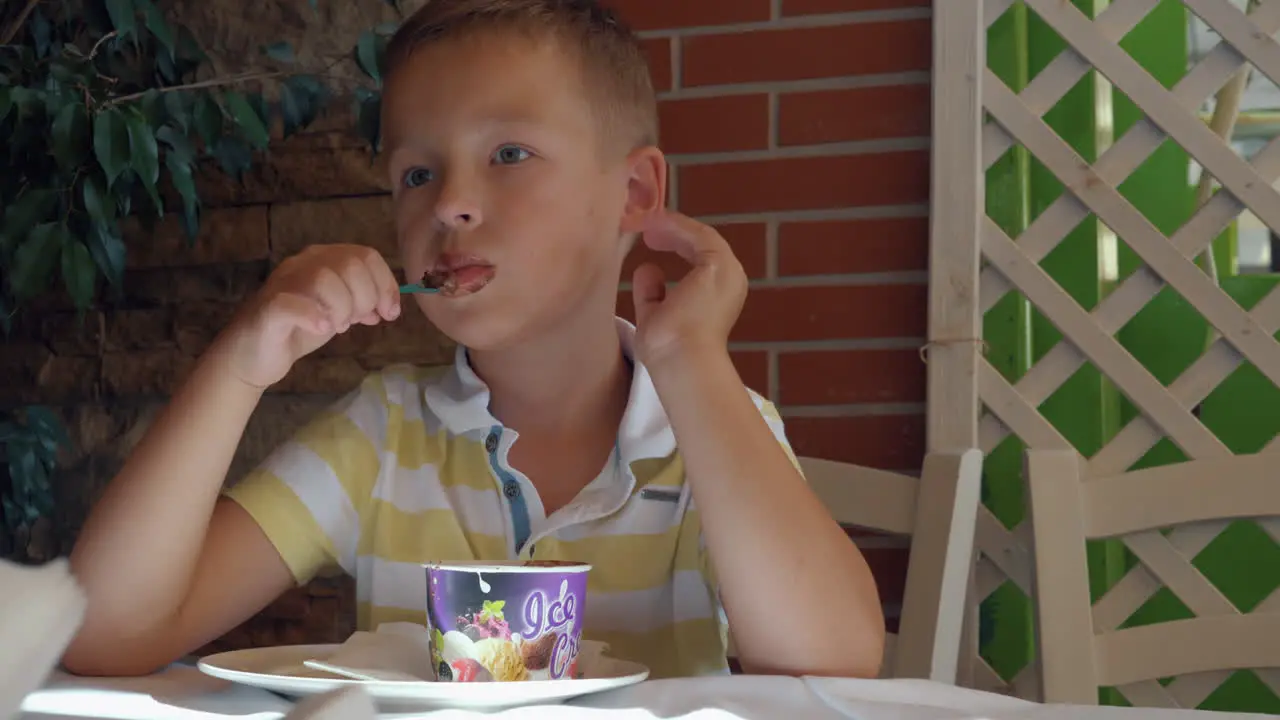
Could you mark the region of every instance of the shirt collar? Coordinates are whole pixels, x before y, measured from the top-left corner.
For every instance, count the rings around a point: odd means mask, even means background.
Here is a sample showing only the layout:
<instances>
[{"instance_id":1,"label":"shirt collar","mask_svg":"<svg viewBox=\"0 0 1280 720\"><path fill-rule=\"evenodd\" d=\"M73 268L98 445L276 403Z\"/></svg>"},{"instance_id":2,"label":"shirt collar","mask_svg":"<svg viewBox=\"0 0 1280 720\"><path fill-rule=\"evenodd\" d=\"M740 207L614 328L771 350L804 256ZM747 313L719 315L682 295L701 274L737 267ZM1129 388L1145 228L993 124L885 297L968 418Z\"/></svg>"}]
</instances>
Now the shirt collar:
<instances>
[{"instance_id":1,"label":"shirt collar","mask_svg":"<svg viewBox=\"0 0 1280 720\"><path fill-rule=\"evenodd\" d=\"M615 319L624 356L633 363L633 376L627 404L618 432L618 451L624 468L637 460L668 457L675 449L674 434L647 369L634 358L635 325L621 318ZM470 366L466 348L460 345L455 352L455 360L451 368L441 379L424 389L424 399L429 409L447 430L456 435L477 431L486 431L501 424L489 412L490 390Z\"/></svg>"}]
</instances>

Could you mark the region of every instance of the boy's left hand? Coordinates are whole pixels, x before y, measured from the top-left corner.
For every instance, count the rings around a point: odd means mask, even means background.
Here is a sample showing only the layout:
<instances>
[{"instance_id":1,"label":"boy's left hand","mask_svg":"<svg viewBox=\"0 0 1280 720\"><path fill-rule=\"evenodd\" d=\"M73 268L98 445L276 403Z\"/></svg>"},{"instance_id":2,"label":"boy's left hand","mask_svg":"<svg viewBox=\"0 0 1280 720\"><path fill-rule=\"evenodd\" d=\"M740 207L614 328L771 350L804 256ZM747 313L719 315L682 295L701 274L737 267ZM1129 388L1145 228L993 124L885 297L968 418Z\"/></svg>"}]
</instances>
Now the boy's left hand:
<instances>
[{"instance_id":1,"label":"boy's left hand","mask_svg":"<svg viewBox=\"0 0 1280 720\"><path fill-rule=\"evenodd\" d=\"M643 233L643 240L652 250L677 253L693 267L674 287L668 288L663 270L650 262L640 266L633 275L633 296L637 321L637 352L642 363L650 367L709 351L726 352L729 334L743 307L748 285L744 270L726 240L711 227L679 213L663 210L652 215Z\"/></svg>"}]
</instances>

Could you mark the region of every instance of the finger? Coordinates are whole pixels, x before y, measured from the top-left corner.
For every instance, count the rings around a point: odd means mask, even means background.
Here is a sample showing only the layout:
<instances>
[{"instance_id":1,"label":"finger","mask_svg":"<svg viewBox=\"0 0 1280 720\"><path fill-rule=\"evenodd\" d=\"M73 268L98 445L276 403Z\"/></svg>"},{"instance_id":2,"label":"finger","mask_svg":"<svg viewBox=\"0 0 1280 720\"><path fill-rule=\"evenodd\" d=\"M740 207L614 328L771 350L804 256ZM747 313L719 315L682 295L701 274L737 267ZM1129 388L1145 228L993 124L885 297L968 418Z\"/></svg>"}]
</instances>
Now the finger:
<instances>
[{"instance_id":1,"label":"finger","mask_svg":"<svg viewBox=\"0 0 1280 720\"><path fill-rule=\"evenodd\" d=\"M399 290L399 283L385 259L378 252L370 252L365 261L373 279L378 297L377 312L381 317L387 320L395 320L401 312L401 296Z\"/></svg>"},{"instance_id":2,"label":"finger","mask_svg":"<svg viewBox=\"0 0 1280 720\"><path fill-rule=\"evenodd\" d=\"M720 256L727 254L731 255L732 251L727 242L719 233L709 226L680 213L665 210L651 214L647 220L643 235L646 245L657 251L675 252L691 264L704 264Z\"/></svg>"},{"instance_id":3,"label":"finger","mask_svg":"<svg viewBox=\"0 0 1280 720\"><path fill-rule=\"evenodd\" d=\"M665 275L658 265L651 263L646 263L639 266L633 274L632 283L633 302L636 314L637 325L643 325L652 310L664 300L666 295Z\"/></svg>"},{"instance_id":4,"label":"finger","mask_svg":"<svg viewBox=\"0 0 1280 720\"><path fill-rule=\"evenodd\" d=\"M380 300L378 288L371 269L364 259L356 255L350 255L342 263L339 269L340 275L349 290L352 299L351 322L359 322L369 315L377 313Z\"/></svg>"},{"instance_id":5,"label":"finger","mask_svg":"<svg viewBox=\"0 0 1280 720\"><path fill-rule=\"evenodd\" d=\"M317 335L332 335L335 331L335 327L329 317L329 310L315 298L293 293L281 293L273 298L269 304L265 316L266 329L269 336L284 337L294 330L298 330Z\"/></svg>"},{"instance_id":6,"label":"finger","mask_svg":"<svg viewBox=\"0 0 1280 720\"><path fill-rule=\"evenodd\" d=\"M325 267L321 269L313 282L311 296L326 308L330 320L337 332L346 332L352 321L353 300L347 284L333 269Z\"/></svg>"}]
</instances>

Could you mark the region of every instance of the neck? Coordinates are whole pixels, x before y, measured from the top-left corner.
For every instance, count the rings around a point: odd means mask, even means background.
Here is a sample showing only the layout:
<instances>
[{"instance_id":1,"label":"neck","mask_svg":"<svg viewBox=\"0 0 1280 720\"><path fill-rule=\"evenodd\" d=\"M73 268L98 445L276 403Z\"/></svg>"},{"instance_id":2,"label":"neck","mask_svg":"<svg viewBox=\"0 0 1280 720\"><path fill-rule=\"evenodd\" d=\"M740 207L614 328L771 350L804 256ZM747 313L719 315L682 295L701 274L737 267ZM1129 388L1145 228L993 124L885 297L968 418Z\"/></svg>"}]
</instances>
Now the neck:
<instances>
[{"instance_id":1,"label":"neck","mask_svg":"<svg viewBox=\"0 0 1280 720\"><path fill-rule=\"evenodd\" d=\"M546 334L529 343L499 351L468 353L472 368L491 390L490 410L499 421L518 432L577 433L601 429L604 418L615 428L620 423L629 395L632 372L623 355L614 319L611 314L603 322L598 319L563 328L558 332Z\"/></svg>"}]
</instances>

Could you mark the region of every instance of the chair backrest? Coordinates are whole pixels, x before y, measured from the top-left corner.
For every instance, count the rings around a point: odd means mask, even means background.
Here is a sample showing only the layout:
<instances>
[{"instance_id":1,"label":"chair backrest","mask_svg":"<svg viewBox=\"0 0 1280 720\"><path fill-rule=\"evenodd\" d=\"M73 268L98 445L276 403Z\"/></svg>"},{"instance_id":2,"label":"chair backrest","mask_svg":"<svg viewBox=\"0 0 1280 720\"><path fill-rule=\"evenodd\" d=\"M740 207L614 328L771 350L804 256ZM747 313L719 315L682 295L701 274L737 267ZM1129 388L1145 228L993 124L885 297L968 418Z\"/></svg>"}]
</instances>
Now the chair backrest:
<instances>
[{"instance_id":1,"label":"chair backrest","mask_svg":"<svg viewBox=\"0 0 1280 720\"><path fill-rule=\"evenodd\" d=\"M1180 463L1109 476L1090 476L1085 460L1071 450L1028 450L1025 465L1033 540L1035 597L1043 701L1052 703L1097 704L1099 687L1115 687L1131 704L1196 708L1235 670L1252 669L1280 695L1280 592L1274 592L1248 614L1241 613L1191 562L1232 520L1253 519L1280 545L1280 480L1276 455L1246 455ZM1085 541L1119 538L1140 562L1095 603L1091 598ZM1127 627L1132 615L1163 587L1169 589L1193 612L1194 618ZM1177 678L1166 686L1159 680Z\"/></svg>"},{"instance_id":2,"label":"chair backrest","mask_svg":"<svg viewBox=\"0 0 1280 720\"><path fill-rule=\"evenodd\" d=\"M889 636L881 676L928 679L955 684L966 590L972 566L973 538L980 493L982 454L976 449L954 454L933 454L926 457L920 478L817 458L799 457L800 467L811 489L824 503L833 518L843 526L911 537L911 550L898 636Z\"/></svg>"}]
</instances>

